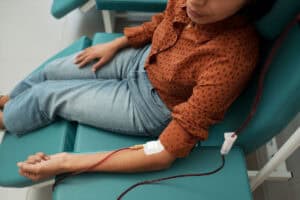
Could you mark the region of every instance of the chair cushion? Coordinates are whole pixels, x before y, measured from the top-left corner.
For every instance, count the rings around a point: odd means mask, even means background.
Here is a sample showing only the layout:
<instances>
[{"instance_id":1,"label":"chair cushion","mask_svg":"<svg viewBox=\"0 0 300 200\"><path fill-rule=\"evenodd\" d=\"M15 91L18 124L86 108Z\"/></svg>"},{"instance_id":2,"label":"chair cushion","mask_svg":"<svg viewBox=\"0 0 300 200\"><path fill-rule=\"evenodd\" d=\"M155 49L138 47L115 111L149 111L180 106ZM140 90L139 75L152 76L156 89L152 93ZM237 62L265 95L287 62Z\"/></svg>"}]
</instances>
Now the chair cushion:
<instances>
[{"instance_id":1,"label":"chair cushion","mask_svg":"<svg viewBox=\"0 0 300 200\"><path fill-rule=\"evenodd\" d=\"M111 200L116 199L118 195L131 185L139 181L152 179L186 173L201 173L211 171L217 168L221 165L221 160L219 148L211 147L201 147L195 149L188 158L180 159L175 162L172 167L167 170L157 172L128 174L122 173L88 173L75 176L66 179L57 186L53 194L53 200L75 200L84 199L95 200L102 199ZM129 193L123 199L142 199L146 200L155 199L165 199L214 200L224 199L239 200L248 200L252 199L243 152L239 147L234 147L230 154L226 158L226 166L219 172L210 176L181 178L139 187ZM79 125L77 131L77 135L74 148L74 152L87 152L106 151L143 143L150 139L146 138L122 135L101 130L86 126ZM232 192L232 188L235 188L235 192Z\"/></svg>"},{"instance_id":2,"label":"chair cushion","mask_svg":"<svg viewBox=\"0 0 300 200\"><path fill-rule=\"evenodd\" d=\"M0 177L0 185L8 187L22 187L34 184L30 180L26 179L18 174L18 169L16 165L17 162L25 160L28 156L37 152L44 152L50 154L66 151L72 151L73 149L75 133L75 124L67 122L63 120L60 120L46 127L24 135L20 137L7 133L4 138L2 144L0 144L0 160L1 164ZM46 63L56 58L66 56L81 50L85 48L90 45L91 41L87 37L83 37L51 58L34 71L40 70L44 67Z\"/></svg>"},{"instance_id":3,"label":"chair cushion","mask_svg":"<svg viewBox=\"0 0 300 200\"><path fill-rule=\"evenodd\" d=\"M107 42L111 41L117 38L118 37L120 37L124 35L120 33L96 33L94 36L93 40L92 45L94 45Z\"/></svg>"},{"instance_id":4,"label":"chair cushion","mask_svg":"<svg viewBox=\"0 0 300 200\"><path fill-rule=\"evenodd\" d=\"M57 18L60 18L64 16L70 12L86 3L89 0L53 0L51 11L52 15Z\"/></svg>"},{"instance_id":5,"label":"chair cushion","mask_svg":"<svg viewBox=\"0 0 300 200\"><path fill-rule=\"evenodd\" d=\"M268 14L259 21L256 23L259 32L266 38L272 40L276 38L283 30L287 23L293 19L296 15L296 14L300 12L300 1L298 0L277 0L272 9Z\"/></svg>"},{"instance_id":6,"label":"chair cushion","mask_svg":"<svg viewBox=\"0 0 300 200\"><path fill-rule=\"evenodd\" d=\"M164 10L166 6L167 0L96 0L97 9L100 10L108 10L127 11L135 11L154 12L159 12Z\"/></svg>"}]
</instances>

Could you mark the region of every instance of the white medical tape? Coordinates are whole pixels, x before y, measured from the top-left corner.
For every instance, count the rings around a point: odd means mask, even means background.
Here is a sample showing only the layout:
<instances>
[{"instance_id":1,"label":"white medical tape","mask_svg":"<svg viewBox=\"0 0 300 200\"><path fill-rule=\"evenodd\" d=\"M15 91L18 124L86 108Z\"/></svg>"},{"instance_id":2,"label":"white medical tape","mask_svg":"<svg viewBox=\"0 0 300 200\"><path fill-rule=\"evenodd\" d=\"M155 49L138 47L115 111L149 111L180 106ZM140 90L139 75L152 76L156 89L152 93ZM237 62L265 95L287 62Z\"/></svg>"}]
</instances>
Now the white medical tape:
<instances>
[{"instance_id":1,"label":"white medical tape","mask_svg":"<svg viewBox=\"0 0 300 200\"><path fill-rule=\"evenodd\" d=\"M148 142L142 146L144 146L144 151L146 155L149 155L159 153L164 150L164 147L159 140L155 141L152 141Z\"/></svg>"},{"instance_id":2,"label":"white medical tape","mask_svg":"<svg viewBox=\"0 0 300 200\"><path fill-rule=\"evenodd\" d=\"M220 151L222 155L224 155L228 154L237 138L237 135L235 135L235 132L228 132L224 133L224 139L225 139L222 146L221 151Z\"/></svg>"}]
</instances>

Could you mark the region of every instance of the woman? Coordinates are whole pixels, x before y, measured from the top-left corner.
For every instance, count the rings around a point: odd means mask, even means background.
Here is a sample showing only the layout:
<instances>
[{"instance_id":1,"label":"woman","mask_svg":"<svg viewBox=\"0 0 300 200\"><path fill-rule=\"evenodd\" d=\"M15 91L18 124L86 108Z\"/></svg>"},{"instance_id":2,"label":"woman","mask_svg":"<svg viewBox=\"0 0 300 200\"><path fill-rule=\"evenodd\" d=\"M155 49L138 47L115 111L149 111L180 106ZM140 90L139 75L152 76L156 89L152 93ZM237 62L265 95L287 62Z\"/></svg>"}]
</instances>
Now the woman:
<instances>
[{"instance_id":1,"label":"woman","mask_svg":"<svg viewBox=\"0 0 300 200\"><path fill-rule=\"evenodd\" d=\"M186 157L198 141L207 139L209 127L223 119L225 112L246 86L256 65L258 57L258 36L253 26L245 15L253 6L253 1L245 0L220 1L216 0L169 0L166 10L162 13L153 16L152 20L136 27L125 28L124 36L111 42L90 47L80 53L56 60L48 64L45 69L28 77L17 86L9 96L2 97L1 106L5 108L0 114L0 128L19 134L44 126L52 122L58 116L111 131L128 134L159 137L157 142L162 146L162 150L154 154L146 155L143 149L118 153L102 164L89 170L105 172L136 172L162 170L170 167L176 158ZM18 163L20 174L35 181L62 173L82 170L109 154L109 151L89 154L76 154L62 153L51 155L40 153L30 156L26 161Z\"/></svg>"}]
</instances>

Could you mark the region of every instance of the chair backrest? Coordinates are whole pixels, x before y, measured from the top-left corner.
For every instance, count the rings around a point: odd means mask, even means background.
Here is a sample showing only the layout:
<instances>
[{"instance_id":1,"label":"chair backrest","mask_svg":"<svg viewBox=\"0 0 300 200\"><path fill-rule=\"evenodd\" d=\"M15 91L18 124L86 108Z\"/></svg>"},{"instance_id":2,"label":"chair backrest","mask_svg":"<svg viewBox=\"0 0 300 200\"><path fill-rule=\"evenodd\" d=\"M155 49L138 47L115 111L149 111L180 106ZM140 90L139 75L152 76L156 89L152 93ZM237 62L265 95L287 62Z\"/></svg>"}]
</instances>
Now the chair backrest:
<instances>
[{"instance_id":1,"label":"chair backrest","mask_svg":"<svg viewBox=\"0 0 300 200\"><path fill-rule=\"evenodd\" d=\"M85 4L88 0L53 0L51 9L51 13L54 17L58 19L61 18L66 15L70 12L81 6Z\"/></svg>"},{"instance_id":2,"label":"chair backrest","mask_svg":"<svg viewBox=\"0 0 300 200\"><path fill-rule=\"evenodd\" d=\"M300 110L300 26L296 24L290 31L287 37L283 42L283 44L276 55L265 78L263 90L263 95L261 99L255 116L249 124L249 125L242 134L240 138L240 143L246 152L251 152L265 143L280 132L297 114ZM247 92L252 93L251 98L251 103L257 89L257 75L254 79Z\"/></svg>"},{"instance_id":3,"label":"chair backrest","mask_svg":"<svg viewBox=\"0 0 300 200\"><path fill-rule=\"evenodd\" d=\"M300 25L295 25L290 31L276 55L267 73L265 78L262 96L256 112L253 118L238 138L237 145L241 146L246 153L250 153L268 141L282 130L297 114L300 110ZM226 114L223 122L211 127L210 132L213 135L211 141L215 140L219 143L223 133L230 131L235 131L245 119L249 112L255 95L257 90L258 76L265 57L266 56L262 56L261 63L257 68L256 72L249 85L240 97L235 101ZM288 0L278 0L270 13L258 23L258 30L266 39L270 39L263 44L263 54L267 54L273 42L270 40L277 36L282 31L289 21L293 19L300 10L300 1ZM273 22L269 26L268 22Z\"/></svg>"},{"instance_id":4,"label":"chair backrest","mask_svg":"<svg viewBox=\"0 0 300 200\"><path fill-rule=\"evenodd\" d=\"M268 39L272 40L279 36L279 35L283 30L285 26L300 10L300 1L298 0L277 0L274 5L271 11L259 21L256 24L258 30L261 34L263 36Z\"/></svg>"},{"instance_id":5,"label":"chair backrest","mask_svg":"<svg viewBox=\"0 0 300 200\"><path fill-rule=\"evenodd\" d=\"M167 2L167 0L96 0L97 9L100 10L108 10L127 11L135 11L154 12L160 12L164 10L166 6Z\"/></svg>"}]
</instances>

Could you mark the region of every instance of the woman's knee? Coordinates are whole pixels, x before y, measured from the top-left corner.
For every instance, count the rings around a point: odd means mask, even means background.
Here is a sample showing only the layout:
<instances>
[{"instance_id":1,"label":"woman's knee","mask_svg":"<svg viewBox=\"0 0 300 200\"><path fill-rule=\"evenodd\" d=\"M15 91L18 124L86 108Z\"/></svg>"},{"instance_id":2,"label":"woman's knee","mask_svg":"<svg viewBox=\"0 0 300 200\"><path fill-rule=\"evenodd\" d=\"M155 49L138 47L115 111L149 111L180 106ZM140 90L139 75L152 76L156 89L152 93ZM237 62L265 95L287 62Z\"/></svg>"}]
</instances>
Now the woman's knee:
<instances>
[{"instance_id":1,"label":"woman's knee","mask_svg":"<svg viewBox=\"0 0 300 200\"><path fill-rule=\"evenodd\" d=\"M65 57L59 58L56 59L50 62L44 67L43 72L45 76L46 80L53 80L60 79L60 78L62 75L62 70L66 71L69 66L70 68L70 65L74 65L76 54L77 56L77 53Z\"/></svg>"},{"instance_id":2,"label":"woman's knee","mask_svg":"<svg viewBox=\"0 0 300 200\"><path fill-rule=\"evenodd\" d=\"M49 63L44 67L42 71L43 75L44 76L46 80L53 79L54 76L55 78L57 73L61 73L57 68L59 67L57 67L59 63L58 64L57 60L55 60Z\"/></svg>"},{"instance_id":3,"label":"woman's knee","mask_svg":"<svg viewBox=\"0 0 300 200\"><path fill-rule=\"evenodd\" d=\"M30 98L33 100L31 101L35 101L39 103L39 107L40 106L44 104L40 102L47 102L51 98L53 91L52 93L49 87L48 81L45 81L43 82L33 86L29 92Z\"/></svg>"}]
</instances>

